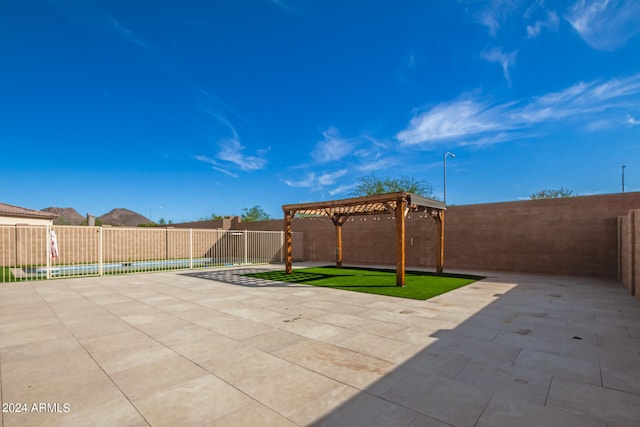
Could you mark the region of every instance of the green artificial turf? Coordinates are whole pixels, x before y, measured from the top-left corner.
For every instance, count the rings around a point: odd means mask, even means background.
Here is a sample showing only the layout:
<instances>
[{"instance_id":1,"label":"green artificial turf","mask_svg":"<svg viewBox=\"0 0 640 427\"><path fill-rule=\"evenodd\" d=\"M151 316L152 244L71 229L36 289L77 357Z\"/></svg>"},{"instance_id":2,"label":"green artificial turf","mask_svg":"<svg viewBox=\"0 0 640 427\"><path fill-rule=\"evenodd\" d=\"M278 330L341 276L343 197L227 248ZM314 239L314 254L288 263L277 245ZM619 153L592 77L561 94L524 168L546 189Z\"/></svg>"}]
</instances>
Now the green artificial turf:
<instances>
[{"instance_id":1,"label":"green artificial turf","mask_svg":"<svg viewBox=\"0 0 640 427\"><path fill-rule=\"evenodd\" d=\"M284 282L296 283L383 295L421 300L425 300L469 284L484 278L480 276L449 274L439 274L424 272L406 271L405 276L405 287L396 287L396 272L392 270L353 268L315 267L311 268L295 269L290 275L283 271L273 271L249 274L245 276Z\"/></svg>"}]
</instances>

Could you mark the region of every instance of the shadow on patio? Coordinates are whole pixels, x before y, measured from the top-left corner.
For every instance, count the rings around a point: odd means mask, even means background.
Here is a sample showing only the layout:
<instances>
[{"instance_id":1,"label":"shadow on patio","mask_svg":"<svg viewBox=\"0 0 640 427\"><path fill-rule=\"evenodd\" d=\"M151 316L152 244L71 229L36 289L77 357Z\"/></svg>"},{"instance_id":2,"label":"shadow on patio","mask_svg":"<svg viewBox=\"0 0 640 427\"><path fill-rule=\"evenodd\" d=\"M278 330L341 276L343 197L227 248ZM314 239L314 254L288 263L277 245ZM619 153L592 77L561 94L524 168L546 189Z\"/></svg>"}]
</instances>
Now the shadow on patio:
<instances>
[{"instance_id":1,"label":"shadow on patio","mask_svg":"<svg viewBox=\"0 0 640 427\"><path fill-rule=\"evenodd\" d=\"M381 299L349 314L335 306L336 314L322 319L326 323L349 328L359 324L361 334L335 343L307 343L279 350L278 356L358 390L343 403L312 423L316 426L400 425L421 426L502 426L525 425L568 426L639 425L640 416L640 304L617 282L586 278L512 275L495 276L425 302ZM394 331L392 325L404 325ZM414 354L415 345L422 347Z\"/></svg>"}]
</instances>

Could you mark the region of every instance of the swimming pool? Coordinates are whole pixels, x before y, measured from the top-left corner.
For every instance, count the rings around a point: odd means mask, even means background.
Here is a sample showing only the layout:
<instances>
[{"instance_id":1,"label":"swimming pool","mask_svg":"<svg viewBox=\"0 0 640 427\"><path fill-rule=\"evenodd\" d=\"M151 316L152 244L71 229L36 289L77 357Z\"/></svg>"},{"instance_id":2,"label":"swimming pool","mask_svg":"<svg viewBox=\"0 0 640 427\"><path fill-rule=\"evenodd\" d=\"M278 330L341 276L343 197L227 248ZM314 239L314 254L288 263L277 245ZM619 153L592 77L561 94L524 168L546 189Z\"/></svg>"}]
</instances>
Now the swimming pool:
<instances>
[{"instance_id":1,"label":"swimming pool","mask_svg":"<svg viewBox=\"0 0 640 427\"><path fill-rule=\"evenodd\" d=\"M194 268L199 268L219 266L228 266L241 265L242 263L233 261L226 259L200 258L191 260L189 259L165 260L106 263L101 265L104 274L113 273L120 273L146 271L181 269L189 269L192 264ZM51 276L68 276L100 274L100 264L95 263L93 264L86 264L76 265L29 267L24 268L24 272L29 275L44 276L48 271Z\"/></svg>"}]
</instances>

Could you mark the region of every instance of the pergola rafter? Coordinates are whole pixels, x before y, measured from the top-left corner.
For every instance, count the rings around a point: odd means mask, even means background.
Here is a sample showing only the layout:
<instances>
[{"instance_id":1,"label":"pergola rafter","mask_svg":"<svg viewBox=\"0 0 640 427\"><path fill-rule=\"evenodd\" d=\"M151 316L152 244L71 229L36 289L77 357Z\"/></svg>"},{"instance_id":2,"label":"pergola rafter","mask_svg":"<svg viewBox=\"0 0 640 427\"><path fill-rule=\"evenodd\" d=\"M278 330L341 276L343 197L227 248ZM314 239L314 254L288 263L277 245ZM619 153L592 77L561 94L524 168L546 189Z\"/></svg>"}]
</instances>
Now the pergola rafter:
<instances>
[{"instance_id":1,"label":"pergola rafter","mask_svg":"<svg viewBox=\"0 0 640 427\"><path fill-rule=\"evenodd\" d=\"M438 248L436 264L438 273L443 272L444 258L444 212L446 208L444 203L406 192L395 192L377 195L328 201L283 205L285 238L286 266L286 273L292 273L292 220L296 214L325 216L330 218L336 228L336 267L342 267L342 226L350 216L375 215L390 213L395 216L396 224L396 245L397 249L396 264L397 286L404 286L405 278L405 235L406 223L405 218L408 212L428 212L438 223L437 232Z\"/></svg>"}]
</instances>

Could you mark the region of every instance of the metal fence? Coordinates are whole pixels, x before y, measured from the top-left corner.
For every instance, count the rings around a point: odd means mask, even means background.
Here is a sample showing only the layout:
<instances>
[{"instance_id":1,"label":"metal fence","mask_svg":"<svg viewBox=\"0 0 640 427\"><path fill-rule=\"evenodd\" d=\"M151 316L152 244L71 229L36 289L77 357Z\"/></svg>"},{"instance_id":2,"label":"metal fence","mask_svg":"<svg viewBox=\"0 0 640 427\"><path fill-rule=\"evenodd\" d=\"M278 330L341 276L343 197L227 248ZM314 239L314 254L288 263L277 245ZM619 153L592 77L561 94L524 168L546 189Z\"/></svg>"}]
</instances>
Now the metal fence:
<instances>
[{"instance_id":1,"label":"metal fence","mask_svg":"<svg viewBox=\"0 0 640 427\"><path fill-rule=\"evenodd\" d=\"M283 261L284 232L278 231L265 231L198 229L104 227L70 226L0 226L0 282L49 279L55 278L201 268L251 264L278 263ZM303 237L294 235L294 240Z\"/></svg>"}]
</instances>

